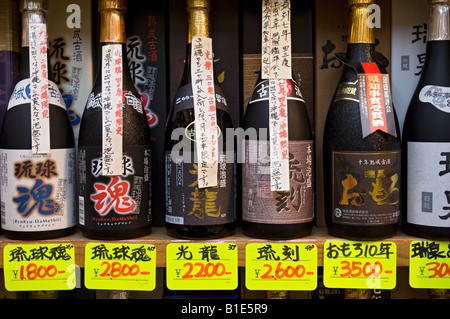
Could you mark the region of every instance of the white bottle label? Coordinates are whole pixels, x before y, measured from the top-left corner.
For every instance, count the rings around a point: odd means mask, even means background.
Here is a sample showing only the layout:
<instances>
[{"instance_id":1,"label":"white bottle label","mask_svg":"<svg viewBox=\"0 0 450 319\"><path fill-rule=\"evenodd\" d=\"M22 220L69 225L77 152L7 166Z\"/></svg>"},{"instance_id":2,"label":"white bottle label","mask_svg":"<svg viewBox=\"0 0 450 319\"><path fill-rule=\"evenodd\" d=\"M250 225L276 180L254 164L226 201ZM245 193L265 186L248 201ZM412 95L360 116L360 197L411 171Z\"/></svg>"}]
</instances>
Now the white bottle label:
<instances>
[{"instance_id":1,"label":"white bottle label","mask_svg":"<svg viewBox=\"0 0 450 319\"><path fill-rule=\"evenodd\" d=\"M18 105L26 104L27 103L31 103L31 98L30 79L25 79L20 81L15 85L14 90L11 95L8 105L8 110ZM58 106L65 109L66 108L64 100L57 86L54 82L50 81L49 80L48 85L49 104Z\"/></svg>"},{"instance_id":2,"label":"white bottle label","mask_svg":"<svg viewBox=\"0 0 450 319\"><path fill-rule=\"evenodd\" d=\"M76 225L75 208L75 149L52 149L49 155L32 155L31 150L12 150L0 149L0 180L1 202L1 216L2 228L6 230L24 232L47 231L68 228Z\"/></svg>"},{"instance_id":3,"label":"white bottle label","mask_svg":"<svg viewBox=\"0 0 450 319\"><path fill-rule=\"evenodd\" d=\"M446 113L450 113L450 87L446 87L430 85L427 85L422 88L419 95L419 100L424 103L430 103L438 109Z\"/></svg>"},{"instance_id":4,"label":"white bottle label","mask_svg":"<svg viewBox=\"0 0 450 319\"><path fill-rule=\"evenodd\" d=\"M450 143L438 143L408 142L408 159L407 172L408 176L407 191L408 196L407 201L408 208L407 217L408 222L416 225L440 227L450 227Z\"/></svg>"}]
</instances>

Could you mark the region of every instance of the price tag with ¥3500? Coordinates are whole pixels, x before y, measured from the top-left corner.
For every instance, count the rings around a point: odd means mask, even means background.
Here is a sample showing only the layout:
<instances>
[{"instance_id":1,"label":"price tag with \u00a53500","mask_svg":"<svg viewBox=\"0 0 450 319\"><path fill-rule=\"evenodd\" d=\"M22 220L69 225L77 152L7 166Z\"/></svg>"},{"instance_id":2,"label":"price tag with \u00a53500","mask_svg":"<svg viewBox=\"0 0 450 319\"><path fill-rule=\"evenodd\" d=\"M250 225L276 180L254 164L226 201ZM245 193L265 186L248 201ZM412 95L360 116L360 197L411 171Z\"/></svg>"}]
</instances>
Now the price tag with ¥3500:
<instances>
[{"instance_id":1,"label":"price tag with \u00a53500","mask_svg":"<svg viewBox=\"0 0 450 319\"><path fill-rule=\"evenodd\" d=\"M129 290L150 291L154 290L156 285L156 246L145 244L103 243L88 243L85 247L85 286L90 289Z\"/></svg>"},{"instance_id":2,"label":"price tag with \u00a53500","mask_svg":"<svg viewBox=\"0 0 450 319\"><path fill-rule=\"evenodd\" d=\"M450 289L450 242L436 241L414 241L410 243L409 276L409 282L411 287L416 288L441 289Z\"/></svg>"},{"instance_id":3,"label":"price tag with \u00a53500","mask_svg":"<svg viewBox=\"0 0 450 319\"><path fill-rule=\"evenodd\" d=\"M246 245L245 260L245 267L246 287L250 290L314 290L317 286L317 248L315 244L261 243L254 243Z\"/></svg>"},{"instance_id":4,"label":"price tag with \u00a53500","mask_svg":"<svg viewBox=\"0 0 450 319\"><path fill-rule=\"evenodd\" d=\"M236 244L232 243L172 243L167 245L166 250L166 273L167 287L172 290L233 290L237 288L238 284L238 248Z\"/></svg>"},{"instance_id":5,"label":"price tag with \u00a53500","mask_svg":"<svg viewBox=\"0 0 450 319\"><path fill-rule=\"evenodd\" d=\"M396 285L396 272L397 250L395 243L382 241L378 242L369 242L337 241L331 240L325 242L323 251L324 259L323 271L324 275L324 285L328 288L372 289L393 289Z\"/></svg>"},{"instance_id":6,"label":"price tag with \u00a53500","mask_svg":"<svg viewBox=\"0 0 450 319\"><path fill-rule=\"evenodd\" d=\"M66 243L60 244L39 244L5 245L3 252L5 283L5 288L9 291L25 291L48 290L70 290L75 288L76 281L75 249L72 244Z\"/></svg>"}]
</instances>

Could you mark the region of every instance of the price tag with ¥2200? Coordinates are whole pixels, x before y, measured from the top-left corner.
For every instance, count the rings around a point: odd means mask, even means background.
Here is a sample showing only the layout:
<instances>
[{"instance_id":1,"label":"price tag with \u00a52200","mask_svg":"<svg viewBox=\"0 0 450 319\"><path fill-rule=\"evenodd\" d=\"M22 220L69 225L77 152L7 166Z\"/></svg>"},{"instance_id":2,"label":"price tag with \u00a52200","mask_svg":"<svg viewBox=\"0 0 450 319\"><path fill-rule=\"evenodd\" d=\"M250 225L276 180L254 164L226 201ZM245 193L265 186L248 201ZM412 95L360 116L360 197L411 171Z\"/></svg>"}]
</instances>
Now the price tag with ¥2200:
<instances>
[{"instance_id":1,"label":"price tag with \u00a52200","mask_svg":"<svg viewBox=\"0 0 450 319\"><path fill-rule=\"evenodd\" d=\"M246 287L250 290L314 290L317 286L317 247L313 244L269 243L253 243L246 246L245 261Z\"/></svg>"},{"instance_id":2,"label":"price tag with \u00a52200","mask_svg":"<svg viewBox=\"0 0 450 319\"><path fill-rule=\"evenodd\" d=\"M411 287L416 288L439 289L450 289L450 242L436 241L414 241L410 243L409 276L409 280Z\"/></svg>"},{"instance_id":3,"label":"price tag with \u00a52200","mask_svg":"<svg viewBox=\"0 0 450 319\"><path fill-rule=\"evenodd\" d=\"M39 244L7 245L4 247L3 254L5 282L5 288L10 291L25 291L48 290L70 290L75 288L76 282L75 248L71 243L63 243L61 244Z\"/></svg>"},{"instance_id":4,"label":"price tag with \u00a52200","mask_svg":"<svg viewBox=\"0 0 450 319\"><path fill-rule=\"evenodd\" d=\"M236 244L232 243L172 243L167 245L166 250L166 275L167 287L172 290L233 290L237 288L238 284L238 248Z\"/></svg>"},{"instance_id":5,"label":"price tag with \u00a52200","mask_svg":"<svg viewBox=\"0 0 450 319\"><path fill-rule=\"evenodd\" d=\"M151 291L155 289L156 283L156 249L154 245L145 244L113 243L88 243L85 247L85 286L90 289L128 290Z\"/></svg>"},{"instance_id":6,"label":"price tag with \u00a52200","mask_svg":"<svg viewBox=\"0 0 450 319\"><path fill-rule=\"evenodd\" d=\"M324 259L323 269L324 277L324 285L328 288L372 289L391 289L395 288L396 282L396 272L397 250L395 243L382 241L378 242L370 242L338 241L331 240L325 242L323 251Z\"/></svg>"}]
</instances>

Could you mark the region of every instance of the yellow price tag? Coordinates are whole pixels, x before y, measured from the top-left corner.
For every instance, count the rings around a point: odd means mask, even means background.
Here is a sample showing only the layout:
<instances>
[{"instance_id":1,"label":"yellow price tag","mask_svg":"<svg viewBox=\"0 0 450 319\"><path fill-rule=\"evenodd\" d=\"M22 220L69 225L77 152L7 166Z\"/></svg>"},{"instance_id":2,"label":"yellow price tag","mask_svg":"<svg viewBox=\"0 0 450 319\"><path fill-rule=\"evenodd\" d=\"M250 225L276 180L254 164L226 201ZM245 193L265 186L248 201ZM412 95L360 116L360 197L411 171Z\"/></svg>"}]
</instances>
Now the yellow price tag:
<instances>
[{"instance_id":1,"label":"yellow price tag","mask_svg":"<svg viewBox=\"0 0 450 319\"><path fill-rule=\"evenodd\" d=\"M314 290L317 286L317 247L313 244L252 243L246 246L245 257L245 280L247 289L252 290Z\"/></svg>"},{"instance_id":2,"label":"yellow price tag","mask_svg":"<svg viewBox=\"0 0 450 319\"><path fill-rule=\"evenodd\" d=\"M75 288L76 284L75 248L72 244L65 243L61 244L35 244L13 245L6 245L3 251L5 287L8 291L26 291L49 290L70 290Z\"/></svg>"},{"instance_id":3,"label":"yellow price tag","mask_svg":"<svg viewBox=\"0 0 450 319\"><path fill-rule=\"evenodd\" d=\"M156 285L156 248L154 245L142 244L106 243L88 243L85 247L85 286L90 289L129 290L150 291L154 290Z\"/></svg>"},{"instance_id":4,"label":"yellow price tag","mask_svg":"<svg viewBox=\"0 0 450 319\"><path fill-rule=\"evenodd\" d=\"M410 286L414 288L443 289L450 289L450 242L434 241L414 241L410 243L410 253L409 278Z\"/></svg>"},{"instance_id":5,"label":"yellow price tag","mask_svg":"<svg viewBox=\"0 0 450 319\"><path fill-rule=\"evenodd\" d=\"M324 285L328 288L372 289L394 289L396 285L396 272L397 250L395 243L382 241L378 242L333 241L325 241L323 255L324 253Z\"/></svg>"},{"instance_id":6,"label":"yellow price tag","mask_svg":"<svg viewBox=\"0 0 450 319\"><path fill-rule=\"evenodd\" d=\"M232 243L172 243L167 245L166 250L166 275L167 287L172 290L233 290L237 288L238 284L238 249L236 244Z\"/></svg>"}]
</instances>

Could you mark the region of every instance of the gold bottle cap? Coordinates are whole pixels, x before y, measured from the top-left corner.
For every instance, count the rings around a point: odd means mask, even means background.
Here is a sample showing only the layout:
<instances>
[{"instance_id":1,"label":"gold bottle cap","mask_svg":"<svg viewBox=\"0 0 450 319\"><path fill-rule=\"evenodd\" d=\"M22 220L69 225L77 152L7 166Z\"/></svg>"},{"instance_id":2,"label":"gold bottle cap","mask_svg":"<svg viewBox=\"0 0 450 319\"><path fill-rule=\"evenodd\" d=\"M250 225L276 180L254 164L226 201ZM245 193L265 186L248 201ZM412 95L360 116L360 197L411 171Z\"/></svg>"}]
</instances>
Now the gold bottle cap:
<instances>
[{"instance_id":1,"label":"gold bottle cap","mask_svg":"<svg viewBox=\"0 0 450 319\"><path fill-rule=\"evenodd\" d=\"M351 5L366 4L373 4L374 2L374 0L349 0L348 3L351 7Z\"/></svg>"},{"instance_id":2,"label":"gold bottle cap","mask_svg":"<svg viewBox=\"0 0 450 319\"><path fill-rule=\"evenodd\" d=\"M109 10L107 9L113 10L126 11L127 9L127 4L126 0L100 0L98 3L98 10Z\"/></svg>"},{"instance_id":3,"label":"gold bottle cap","mask_svg":"<svg viewBox=\"0 0 450 319\"><path fill-rule=\"evenodd\" d=\"M48 1L46 0L21 0L20 3L20 11L22 12L26 10L40 10L47 11L48 9Z\"/></svg>"},{"instance_id":4,"label":"gold bottle cap","mask_svg":"<svg viewBox=\"0 0 450 319\"><path fill-rule=\"evenodd\" d=\"M208 0L187 0L187 6L188 10L191 8L203 8L209 10L210 8L210 1Z\"/></svg>"}]
</instances>

